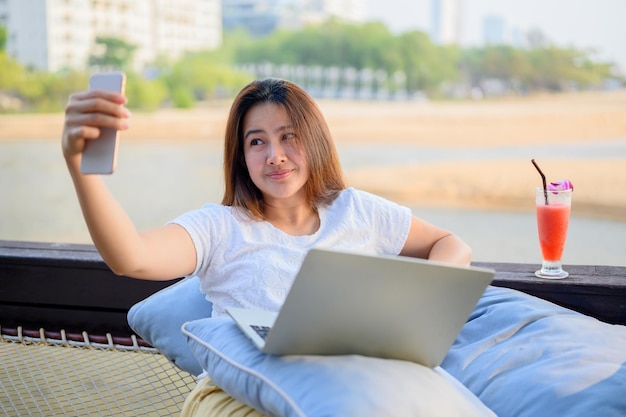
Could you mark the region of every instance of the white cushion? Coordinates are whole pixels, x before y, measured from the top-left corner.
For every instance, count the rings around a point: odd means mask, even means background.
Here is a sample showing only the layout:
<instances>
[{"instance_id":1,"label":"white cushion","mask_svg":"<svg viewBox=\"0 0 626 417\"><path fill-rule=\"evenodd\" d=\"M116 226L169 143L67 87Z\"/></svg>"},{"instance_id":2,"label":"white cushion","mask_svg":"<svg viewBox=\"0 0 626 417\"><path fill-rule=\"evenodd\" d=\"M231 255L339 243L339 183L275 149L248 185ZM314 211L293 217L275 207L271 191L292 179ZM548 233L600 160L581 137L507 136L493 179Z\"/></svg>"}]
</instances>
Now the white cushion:
<instances>
[{"instance_id":1,"label":"white cushion","mask_svg":"<svg viewBox=\"0 0 626 417\"><path fill-rule=\"evenodd\" d=\"M212 305L200 291L199 278L191 277L182 280L161 290L131 307L127 315L127 319L130 326L140 337L156 348L177 367L194 375L198 375L202 372L202 368L190 351L185 338L180 332L181 325L190 320L198 319L211 316L212 310Z\"/></svg>"},{"instance_id":2,"label":"white cushion","mask_svg":"<svg viewBox=\"0 0 626 417\"><path fill-rule=\"evenodd\" d=\"M561 416L576 417L599 416L626 416L626 326L608 324L549 302L511 289L490 287L483 296L442 363L443 367L472 391L500 417L544 417Z\"/></svg>"},{"instance_id":3,"label":"white cushion","mask_svg":"<svg viewBox=\"0 0 626 417\"><path fill-rule=\"evenodd\" d=\"M366 416L371 417L396 416L491 416L496 416L470 392L441 368L432 369L411 362L367 357L355 355L335 356L278 356L265 354L257 349L240 330L230 318L209 318L194 321L184 324L182 330L187 337L191 350L213 381L231 396L265 414L275 416Z\"/></svg>"}]
</instances>

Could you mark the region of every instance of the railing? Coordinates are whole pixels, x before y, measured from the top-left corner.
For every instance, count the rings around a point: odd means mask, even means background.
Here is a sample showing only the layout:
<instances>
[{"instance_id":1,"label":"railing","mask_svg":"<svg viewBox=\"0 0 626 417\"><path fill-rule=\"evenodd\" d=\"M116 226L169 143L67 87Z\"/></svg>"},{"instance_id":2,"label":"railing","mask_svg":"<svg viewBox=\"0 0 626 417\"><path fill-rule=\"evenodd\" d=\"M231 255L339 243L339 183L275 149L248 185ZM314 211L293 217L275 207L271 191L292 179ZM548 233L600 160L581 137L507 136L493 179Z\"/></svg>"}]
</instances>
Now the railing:
<instances>
[{"instance_id":1,"label":"railing","mask_svg":"<svg viewBox=\"0 0 626 417\"><path fill-rule=\"evenodd\" d=\"M87 245L0 241L0 324L7 328L38 329L42 327L49 331L64 330L69 333L112 334L118 336L129 336L133 333L127 323L126 314L131 306L155 292L172 284L175 281L143 281L115 275L111 272L92 245Z\"/></svg>"},{"instance_id":2,"label":"railing","mask_svg":"<svg viewBox=\"0 0 626 417\"><path fill-rule=\"evenodd\" d=\"M301 86L314 97L319 99L380 100L408 100L425 99L424 95L419 92L411 91L408 87L406 74L401 71L390 73L382 69L343 67L331 67L279 64L264 63L238 65L236 69L247 73L258 79L273 77L288 79Z\"/></svg>"},{"instance_id":3,"label":"railing","mask_svg":"<svg viewBox=\"0 0 626 417\"><path fill-rule=\"evenodd\" d=\"M44 329L54 332L63 330L72 333L112 334L118 336L131 336L132 332L127 323L126 316L128 309L134 304L176 281L147 281L118 276L112 273L92 245L87 245L0 241L0 324L6 328ZM533 274L539 265L525 264L475 262L479 266L485 266L497 270L493 285L507 287L523 291L610 323L626 324L626 267L577 265L568 265L569 278L562 280L547 280L536 278Z\"/></svg>"}]
</instances>

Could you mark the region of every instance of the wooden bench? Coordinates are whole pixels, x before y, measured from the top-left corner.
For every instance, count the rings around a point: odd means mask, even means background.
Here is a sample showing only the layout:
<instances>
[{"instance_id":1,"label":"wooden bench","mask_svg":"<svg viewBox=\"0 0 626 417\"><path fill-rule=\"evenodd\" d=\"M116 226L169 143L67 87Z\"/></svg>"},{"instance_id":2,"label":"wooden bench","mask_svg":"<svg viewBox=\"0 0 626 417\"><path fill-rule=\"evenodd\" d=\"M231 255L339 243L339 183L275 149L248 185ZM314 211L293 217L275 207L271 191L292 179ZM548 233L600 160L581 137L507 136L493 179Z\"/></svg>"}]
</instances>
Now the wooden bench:
<instances>
[{"instance_id":1,"label":"wooden bench","mask_svg":"<svg viewBox=\"0 0 626 417\"><path fill-rule=\"evenodd\" d=\"M51 331L64 330L69 333L79 333L85 331L92 334L110 333L117 336L128 336L134 333L127 325L126 314L132 305L153 293L172 284L176 281L144 281L116 275L111 272L92 245L0 241L0 326L7 328L45 329ZM517 289L610 323L626 324L626 267L566 265L570 278L563 280L547 280L535 278L534 273L539 265L527 264L474 262L478 265L497 270L493 285Z\"/></svg>"}]
</instances>

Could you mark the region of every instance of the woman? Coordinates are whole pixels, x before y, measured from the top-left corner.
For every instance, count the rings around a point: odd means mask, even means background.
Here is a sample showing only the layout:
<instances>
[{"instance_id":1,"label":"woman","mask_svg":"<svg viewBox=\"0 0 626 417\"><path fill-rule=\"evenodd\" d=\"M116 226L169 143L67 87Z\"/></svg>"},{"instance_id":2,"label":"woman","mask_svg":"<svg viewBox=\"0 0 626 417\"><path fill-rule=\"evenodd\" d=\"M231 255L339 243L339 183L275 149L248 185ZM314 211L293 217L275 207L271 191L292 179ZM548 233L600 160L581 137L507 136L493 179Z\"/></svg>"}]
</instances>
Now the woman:
<instances>
[{"instance_id":1,"label":"woman","mask_svg":"<svg viewBox=\"0 0 626 417\"><path fill-rule=\"evenodd\" d=\"M214 303L214 314L223 315L227 306L250 307L278 310L307 251L313 247L335 248L373 253L410 256L466 265L471 261L471 249L455 235L411 215L409 209L362 191L346 188L335 148L327 125L314 100L301 87L278 78L253 82L244 88L234 100L226 127L224 162L226 185L222 204L210 204L200 209L184 214L170 223L150 230L139 232L99 176L80 174L81 155L87 141L97 138L100 126L126 130L130 116L123 95L101 91L83 92L72 95L67 106L63 137L63 151L91 237L104 260L115 273L141 279L166 280L182 276L198 275L208 299Z\"/></svg>"},{"instance_id":2,"label":"woman","mask_svg":"<svg viewBox=\"0 0 626 417\"><path fill-rule=\"evenodd\" d=\"M471 250L463 241L453 234L413 216L409 209L368 193L346 187L335 148L327 125L314 100L301 87L278 78L249 83L235 98L227 123L224 149L225 193L221 204L210 204L182 215L166 225L139 233L99 176L80 174L81 155L87 141L97 138L100 128L128 129L129 114L123 95L101 91L83 92L72 95L67 106L63 137L63 151L91 237L104 260L115 273L142 279L167 280L183 276L198 275L202 290L213 304L213 316L225 315L226 306L279 310L307 251L314 247L359 251L372 254L403 255L465 265L471 262ZM220 390L207 381L196 389L190 399Z\"/></svg>"},{"instance_id":3,"label":"woman","mask_svg":"<svg viewBox=\"0 0 626 417\"><path fill-rule=\"evenodd\" d=\"M466 265L471 261L471 249L455 235L411 215L409 209L375 196L345 186L337 154L327 125L314 100L301 87L278 78L253 82L244 88L234 100L226 127L224 163L226 185L222 205L212 204L185 214L166 225L142 232L137 231L128 216L108 190L99 176L80 174L80 160L86 141L97 138L100 126L126 130L130 116L123 95L101 91L83 92L72 95L67 106L63 137L63 151L91 237L104 260L115 273L142 279L166 280L189 275L200 275L203 290L214 304L215 315L222 315L226 306L255 307L278 310L306 252L312 247L351 249L371 253L410 256Z\"/></svg>"}]
</instances>

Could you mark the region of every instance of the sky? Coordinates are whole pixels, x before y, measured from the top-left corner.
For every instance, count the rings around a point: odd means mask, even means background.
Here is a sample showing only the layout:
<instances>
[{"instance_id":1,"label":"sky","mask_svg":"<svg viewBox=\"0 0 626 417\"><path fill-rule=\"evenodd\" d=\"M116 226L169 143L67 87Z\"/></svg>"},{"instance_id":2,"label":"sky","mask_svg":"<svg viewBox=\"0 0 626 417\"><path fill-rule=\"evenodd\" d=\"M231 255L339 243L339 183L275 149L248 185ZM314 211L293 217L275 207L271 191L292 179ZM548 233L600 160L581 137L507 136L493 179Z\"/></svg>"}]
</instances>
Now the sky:
<instances>
[{"instance_id":1,"label":"sky","mask_svg":"<svg viewBox=\"0 0 626 417\"><path fill-rule=\"evenodd\" d=\"M586 50L591 49L598 51L590 56L596 60L616 62L625 73L626 71L626 0L461 0L463 9L462 18L462 46L480 45L482 41L482 20L485 15L498 15L505 19L505 24L525 28L537 28L555 45L561 47L573 47ZM382 21L395 33L418 29L430 33L431 25L431 0L368 0L368 19Z\"/></svg>"}]
</instances>

